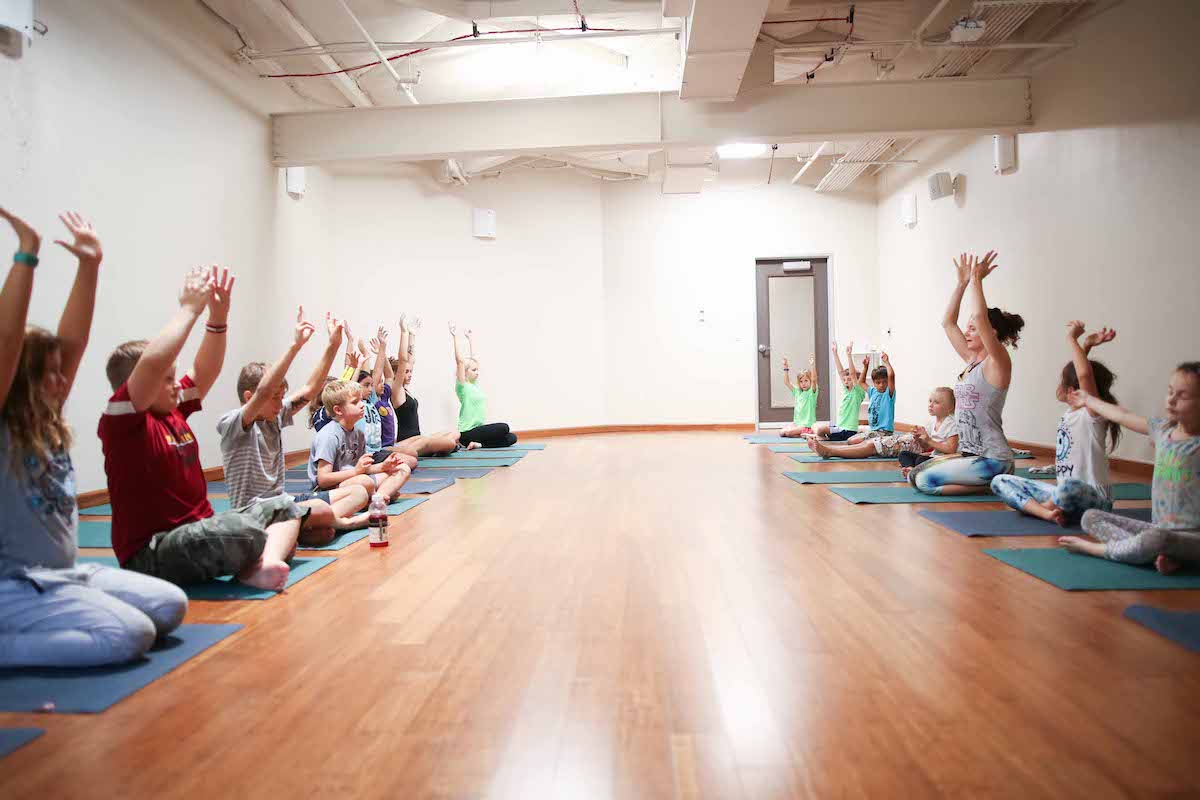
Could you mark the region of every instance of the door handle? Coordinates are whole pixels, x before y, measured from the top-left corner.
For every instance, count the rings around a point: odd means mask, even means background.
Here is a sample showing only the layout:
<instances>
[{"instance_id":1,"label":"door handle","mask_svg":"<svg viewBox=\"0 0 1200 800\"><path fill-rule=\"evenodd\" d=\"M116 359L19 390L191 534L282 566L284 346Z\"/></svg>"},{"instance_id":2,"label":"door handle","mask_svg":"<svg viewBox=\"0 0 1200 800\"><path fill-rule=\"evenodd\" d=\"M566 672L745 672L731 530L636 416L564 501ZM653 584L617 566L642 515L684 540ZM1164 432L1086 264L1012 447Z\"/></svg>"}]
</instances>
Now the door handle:
<instances>
[{"instance_id":1,"label":"door handle","mask_svg":"<svg viewBox=\"0 0 1200 800\"><path fill-rule=\"evenodd\" d=\"M758 351L763 357L767 357L770 352L770 347L764 344L758 344Z\"/></svg>"}]
</instances>

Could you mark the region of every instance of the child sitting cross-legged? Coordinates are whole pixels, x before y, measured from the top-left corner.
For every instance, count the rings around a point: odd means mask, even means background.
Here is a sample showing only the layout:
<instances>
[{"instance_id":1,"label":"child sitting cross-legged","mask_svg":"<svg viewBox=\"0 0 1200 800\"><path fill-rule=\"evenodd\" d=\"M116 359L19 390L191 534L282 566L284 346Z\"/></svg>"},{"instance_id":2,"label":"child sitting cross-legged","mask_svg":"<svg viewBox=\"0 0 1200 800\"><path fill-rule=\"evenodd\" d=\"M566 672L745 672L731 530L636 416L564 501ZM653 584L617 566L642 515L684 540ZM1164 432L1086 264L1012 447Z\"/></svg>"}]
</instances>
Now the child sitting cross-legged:
<instances>
[{"instance_id":1,"label":"child sitting cross-legged","mask_svg":"<svg viewBox=\"0 0 1200 800\"><path fill-rule=\"evenodd\" d=\"M866 397L865 376L855 371L852 355L853 351L853 341L846 349L848 367L843 367L836 342L832 342L832 350L838 371L841 376L845 392L840 403L837 422L827 421L815 422L812 426L812 433L803 435L810 443L816 439L835 441L846 441L858 434L859 412L862 401Z\"/></svg>"},{"instance_id":2,"label":"child sitting cross-legged","mask_svg":"<svg viewBox=\"0 0 1200 800\"><path fill-rule=\"evenodd\" d=\"M357 485L365 487L369 492L383 494L389 502L398 494L412 472L406 460L411 458L401 453L390 453L379 463L367 449L365 434L355 425L364 415L363 387L355 382L337 380L326 385L322 392L322 403L331 421L318 432L312 443L308 468L308 475L315 490L329 490Z\"/></svg>"},{"instance_id":3,"label":"child sitting cross-legged","mask_svg":"<svg viewBox=\"0 0 1200 800\"><path fill-rule=\"evenodd\" d=\"M294 550L302 518L310 512L283 495L217 515L210 505L196 438L186 419L197 411L216 380L224 358L230 296L234 281L226 270L219 278L215 266L211 273L201 268L189 273L179 297L179 310L155 339L126 342L115 349L107 360L106 373L114 391L100 420L98 431L102 444L111 503L113 549L123 567L183 585L202 582L227 574L255 588L281 591L291 572L286 562ZM206 332L190 372L177 381L175 361L198 318L208 308Z\"/></svg>"},{"instance_id":4,"label":"child sitting cross-legged","mask_svg":"<svg viewBox=\"0 0 1200 800\"><path fill-rule=\"evenodd\" d=\"M258 361L246 365L239 374L237 392L242 405L225 413L217 423L230 501L235 508L283 495L285 491L285 471L282 429L292 425L294 416L313 395L319 394L324 384L324 377L339 349L343 331L342 323L325 314L329 341L321 360L305 383L297 392L287 395L286 373L294 359L311 337L315 329L312 323L304 321L302 306L298 314L293 340L287 351L271 366ZM366 507L369 499L367 489L360 485L326 491L291 493L295 502L312 509L301 530L298 541L301 546L319 547L329 543L338 531L366 525L366 514L352 515Z\"/></svg>"},{"instance_id":5,"label":"child sitting cross-legged","mask_svg":"<svg viewBox=\"0 0 1200 800\"><path fill-rule=\"evenodd\" d=\"M809 369L796 375L796 384L792 384L788 359L783 358L783 368L785 384L794 397L794 408L793 423L783 428L779 435L790 438L796 438L812 433L816 418L816 407L819 390L818 380L815 365L815 355L809 355Z\"/></svg>"},{"instance_id":6,"label":"child sitting cross-legged","mask_svg":"<svg viewBox=\"0 0 1200 800\"><path fill-rule=\"evenodd\" d=\"M862 372L856 374L860 382L857 392L852 395L861 398L865 389L870 399L868 414L869 430L864 433L857 433L843 440L849 445L858 446L876 439L889 438L893 436L896 391L895 384L895 374L887 354L883 353L881 357L883 365L870 372L871 386L867 389L866 378L868 373L869 359L864 358ZM824 443L817 436L809 436L810 447L823 458L842 457L843 447L832 447ZM865 457L861 455L849 457Z\"/></svg>"},{"instance_id":7,"label":"child sitting cross-legged","mask_svg":"<svg viewBox=\"0 0 1200 800\"><path fill-rule=\"evenodd\" d=\"M824 458L834 456L847 459L886 457L899 458L906 478L908 469L933 457L957 452L958 436L954 415L955 401L953 390L948 387L937 387L931 392L928 402L928 411L930 418L926 426L915 426L911 432L873 438L865 442L832 447L822 444L818 450Z\"/></svg>"}]
</instances>

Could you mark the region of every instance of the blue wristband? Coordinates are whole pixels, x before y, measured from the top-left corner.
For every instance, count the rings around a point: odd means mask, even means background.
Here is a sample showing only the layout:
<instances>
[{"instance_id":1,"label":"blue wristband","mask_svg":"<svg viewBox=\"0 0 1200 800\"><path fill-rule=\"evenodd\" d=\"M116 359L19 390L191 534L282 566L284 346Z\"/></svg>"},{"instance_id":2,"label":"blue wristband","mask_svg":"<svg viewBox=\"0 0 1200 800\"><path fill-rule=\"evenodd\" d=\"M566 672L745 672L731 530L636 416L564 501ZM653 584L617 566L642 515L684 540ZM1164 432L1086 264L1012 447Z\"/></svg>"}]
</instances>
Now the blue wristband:
<instances>
[{"instance_id":1,"label":"blue wristband","mask_svg":"<svg viewBox=\"0 0 1200 800\"><path fill-rule=\"evenodd\" d=\"M22 263L27 265L32 268L38 267L39 260L36 255L22 251L17 251L14 255L13 259L14 263Z\"/></svg>"}]
</instances>

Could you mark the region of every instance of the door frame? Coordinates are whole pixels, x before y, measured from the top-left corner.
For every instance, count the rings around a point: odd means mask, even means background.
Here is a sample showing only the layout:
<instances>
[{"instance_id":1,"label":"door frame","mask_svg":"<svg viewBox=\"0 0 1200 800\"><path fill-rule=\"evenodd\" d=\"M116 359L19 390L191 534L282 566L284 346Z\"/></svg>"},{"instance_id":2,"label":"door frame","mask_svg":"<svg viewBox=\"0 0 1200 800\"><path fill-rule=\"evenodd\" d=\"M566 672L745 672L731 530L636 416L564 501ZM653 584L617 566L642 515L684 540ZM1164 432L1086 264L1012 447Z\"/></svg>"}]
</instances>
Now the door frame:
<instances>
[{"instance_id":1,"label":"door frame","mask_svg":"<svg viewBox=\"0 0 1200 800\"><path fill-rule=\"evenodd\" d=\"M770 397L769 384L774 363L772 353L765 358L758 352L758 345L769 338L769 298L767 294L770 277L794 277L795 273L786 273L781 264L786 261L824 261L825 267L823 276L814 269L811 279L815 281L814 298L818 300L822 281L825 285L824 289L826 318L824 328L820 323L820 304L816 310L817 318L814 323L816 362L821 388L817 407L818 419L829 419L831 403L830 378L833 374L830 342L835 328L834 257L833 253L813 253L803 256L780 256L755 258L754 265L755 315L753 357L755 361L755 411L756 429L782 427L790 422L790 413L785 421L762 419L761 397L764 386L763 368L766 361L767 396ZM760 267L773 265L776 269L761 273L768 279L759 284Z\"/></svg>"}]
</instances>

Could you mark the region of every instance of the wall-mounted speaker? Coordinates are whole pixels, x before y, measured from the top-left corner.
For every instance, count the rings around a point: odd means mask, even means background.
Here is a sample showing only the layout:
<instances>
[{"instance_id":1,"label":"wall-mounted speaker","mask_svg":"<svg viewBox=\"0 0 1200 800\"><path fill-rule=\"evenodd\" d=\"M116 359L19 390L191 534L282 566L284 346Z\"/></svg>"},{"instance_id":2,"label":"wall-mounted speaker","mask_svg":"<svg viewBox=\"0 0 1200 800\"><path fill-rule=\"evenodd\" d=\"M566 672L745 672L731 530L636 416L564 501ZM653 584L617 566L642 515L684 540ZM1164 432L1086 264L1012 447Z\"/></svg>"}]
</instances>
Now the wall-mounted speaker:
<instances>
[{"instance_id":1,"label":"wall-mounted speaker","mask_svg":"<svg viewBox=\"0 0 1200 800\"><path fill-rule=\"evenodd\" d=\"M954 194L957 187L949 172L939 172L930 176L928 180L929 195L931 201L937 200Z\"/></svg>"},{"instance_id":2,"label":"wall-mounted speaker","mask_svg":"<svg viewBox=\"0 0 1200 800\"><path fill-rule=\"evenodd\" d=\"M287 193L296 199L301 199L306 191L306 169L303 167L289 167L285 169L285 184Z\"/></svg>"}]
</instances>

